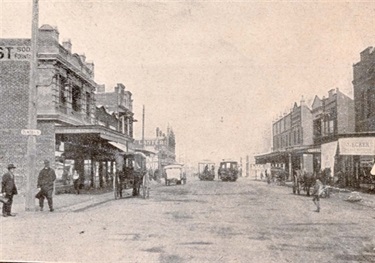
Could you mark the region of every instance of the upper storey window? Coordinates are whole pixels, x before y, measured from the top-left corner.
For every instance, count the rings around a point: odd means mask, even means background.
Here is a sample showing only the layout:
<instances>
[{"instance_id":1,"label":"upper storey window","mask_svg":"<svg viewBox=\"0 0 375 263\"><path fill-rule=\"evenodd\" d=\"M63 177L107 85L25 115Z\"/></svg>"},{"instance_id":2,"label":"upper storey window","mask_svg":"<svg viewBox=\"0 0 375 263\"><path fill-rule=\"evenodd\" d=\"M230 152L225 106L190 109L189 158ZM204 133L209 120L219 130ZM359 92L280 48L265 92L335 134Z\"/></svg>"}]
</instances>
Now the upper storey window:
<instances>
[{"instance_id":1,"label":"upper storey window","mask_svg":"<svg viewBox=\"0 0 375 263\"><path fill-rule=\"evenodd\" d=\"M81 109L81 91L80 87L76 86L73 86L72 93L72 107L74 111L80 111Z\"/></svg>"}]
</instances>

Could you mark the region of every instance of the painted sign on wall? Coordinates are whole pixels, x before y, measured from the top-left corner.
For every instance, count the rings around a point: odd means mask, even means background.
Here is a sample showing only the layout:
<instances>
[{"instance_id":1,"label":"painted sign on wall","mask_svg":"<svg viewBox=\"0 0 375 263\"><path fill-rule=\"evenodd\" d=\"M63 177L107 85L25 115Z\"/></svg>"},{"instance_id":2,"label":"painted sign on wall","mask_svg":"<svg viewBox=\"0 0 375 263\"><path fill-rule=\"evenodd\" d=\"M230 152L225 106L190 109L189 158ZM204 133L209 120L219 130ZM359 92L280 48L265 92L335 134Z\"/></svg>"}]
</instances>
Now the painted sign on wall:
<instances>
[{"instance_id":1,"label":"painted sign on wall","mask_svg":"<svg viewBox=\"0 0 375 263\"><path fill-rule=\"evenodd\" d=\"M31 47L29 46L0 46L0 61L19 60L30 60L31 58Z\"/></svg>"}]
</instances>

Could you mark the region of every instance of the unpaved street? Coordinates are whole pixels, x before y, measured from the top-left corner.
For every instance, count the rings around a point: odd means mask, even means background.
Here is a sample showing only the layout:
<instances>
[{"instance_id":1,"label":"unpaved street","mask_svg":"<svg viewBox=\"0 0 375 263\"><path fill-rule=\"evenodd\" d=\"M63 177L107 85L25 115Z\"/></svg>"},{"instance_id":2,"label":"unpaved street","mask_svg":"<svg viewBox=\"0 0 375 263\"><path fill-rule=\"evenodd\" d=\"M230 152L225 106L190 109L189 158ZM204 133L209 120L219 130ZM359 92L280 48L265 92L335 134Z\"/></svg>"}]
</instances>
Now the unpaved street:
<instances>
[{"instance_id":1,"label":"unpaved street","mask_svg":"<svg viewBox=\"0 0 375 263\"><path fill-rule=\"evenodd\" d=\"M188 178L188 184L175 186L153 185L150 199L130 198L115 200L77 212L33 213L21 213L14 218L1 218L1 260L24 260L70 262L311 262L375 262L375 213L374 208L358 203L347 203L336 196L321 200L322 208L321 214L314 212L315 207L310 197L292 195L291 188L271 185L262 182L241 178L235 183L218 181L208 182L199 181L195 178Z\"/></svg>"}]
</instances>

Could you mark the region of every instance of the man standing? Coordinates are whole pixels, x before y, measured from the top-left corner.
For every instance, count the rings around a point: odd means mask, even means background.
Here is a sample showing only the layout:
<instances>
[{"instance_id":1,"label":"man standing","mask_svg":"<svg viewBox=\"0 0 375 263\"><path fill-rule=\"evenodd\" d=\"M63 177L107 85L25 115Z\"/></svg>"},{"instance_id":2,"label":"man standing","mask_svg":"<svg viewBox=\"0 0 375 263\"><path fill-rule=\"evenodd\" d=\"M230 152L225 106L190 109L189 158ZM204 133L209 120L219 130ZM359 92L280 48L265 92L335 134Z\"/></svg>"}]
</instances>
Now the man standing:
<instances>
[{"instance_id":1,"label":"man standing","mask_svg":"<svg viewBox=\"0 0 375 263\"><path fill-rule=\"evenodd\" d=\"M13 214L11 214L11 209L13 200L13 196L17 194L17 189L15 183L14 176L14 172L16 167L12 164L8 164L8 172L3 175L2 180L2 186L1 191L4 197L8 200L4 203L3 204L2 213L4 217L12 216L16 216Z\"/></svg>"},{"instance_id":2,"label":"man standing","mask_svg":"<svg viewBox=\"0 0 375 263\"><path fill-rule=\"evenodd\" d=\"M38 178L37 187L41 189L39 191L35 197L39 199L40 212L41 211L43 211L44 201L45 198L47 198L49 208L52 213L54 211L53 207L52 192L53 194L54 183L56 176L55 172L51 167L50 169L50 164L48 160L44 160L44 166L45 166L40 172Z\"/></svg>"}]
</instances>

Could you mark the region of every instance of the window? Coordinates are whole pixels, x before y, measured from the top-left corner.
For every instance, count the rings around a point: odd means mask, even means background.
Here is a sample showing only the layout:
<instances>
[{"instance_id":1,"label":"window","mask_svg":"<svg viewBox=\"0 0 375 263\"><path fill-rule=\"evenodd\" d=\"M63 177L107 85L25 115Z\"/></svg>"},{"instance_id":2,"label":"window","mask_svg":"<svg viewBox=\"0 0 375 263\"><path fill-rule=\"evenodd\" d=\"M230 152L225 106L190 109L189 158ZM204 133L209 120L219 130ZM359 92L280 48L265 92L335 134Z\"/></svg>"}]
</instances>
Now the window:
<instances>
[{"instance_id":1,"label":"window","mask_svg":"<svg viewBox=\"0 0 375 263\"><path fill-rule=\"evenodd\" d=\"M367 113L367 117L372 117L375 113L374 114L375 108L375 88L373 87L372 87L367 90L367 102L368 108Z\"/></svg>"},{"instance_id":2,"label":"window","mask_svg":"<svg viewBox=\"0 0 375 263\"><path fill-rule=\"evenodd\" d=\"M297 144L300 144L301 142L300 134L300 130L297 130Z\"/></svg>"},{"instance_id":3,"label":"window","mask_svg":"<svg viewBox=\"0 0 375 263\"><path fill-rule=\"evenodd\" d=\"M87 116L90 116L91 114L91 94L88 92L86 92L86 112Z\"/></svg>"},{"instance_id":4,"label":"window","mask_svg":"<svg viewBox=\"0 0 375 263\"><path fill-rule=\"evenodd\" d=\"M67 93L66 88L69 88L64 85L66 85L66 81L65 78L59 75L58 74L58 79L59 97L59 101L60 105L65 106L67 102Z\"/></svg>"},{"instance_id":5,"label":"window","mask_svg":"<svg viewBox=\"0 0 375 263\"><path fill-rule=\"evenodd\" d=\"M313 121L313 126L314 136L321 136L322 132L322 124L321 119L318 119Z\"/></svg>"},{"instance_id":6,"label":"window","mask_svg":"<svg viewBox=\"0 0 375 263\"><path fill-rule=\"evenodd\" d=\"M362 91L361 96L360 111L360 117L362 120L365 119L365 114L366 100L365 91Z\"/></svg>"},{"instance_id":7,"label":"window","mask_svg":"<svg viewBox=\"0 0 375 263\"><path fill-rule=\"evenodd\" d=\"M73 86L72 93L72 107L74 111L80 111L81 107L80 103L81 99L81 91L79 87L77 86Z\"/></svg>"}]
</instances>

